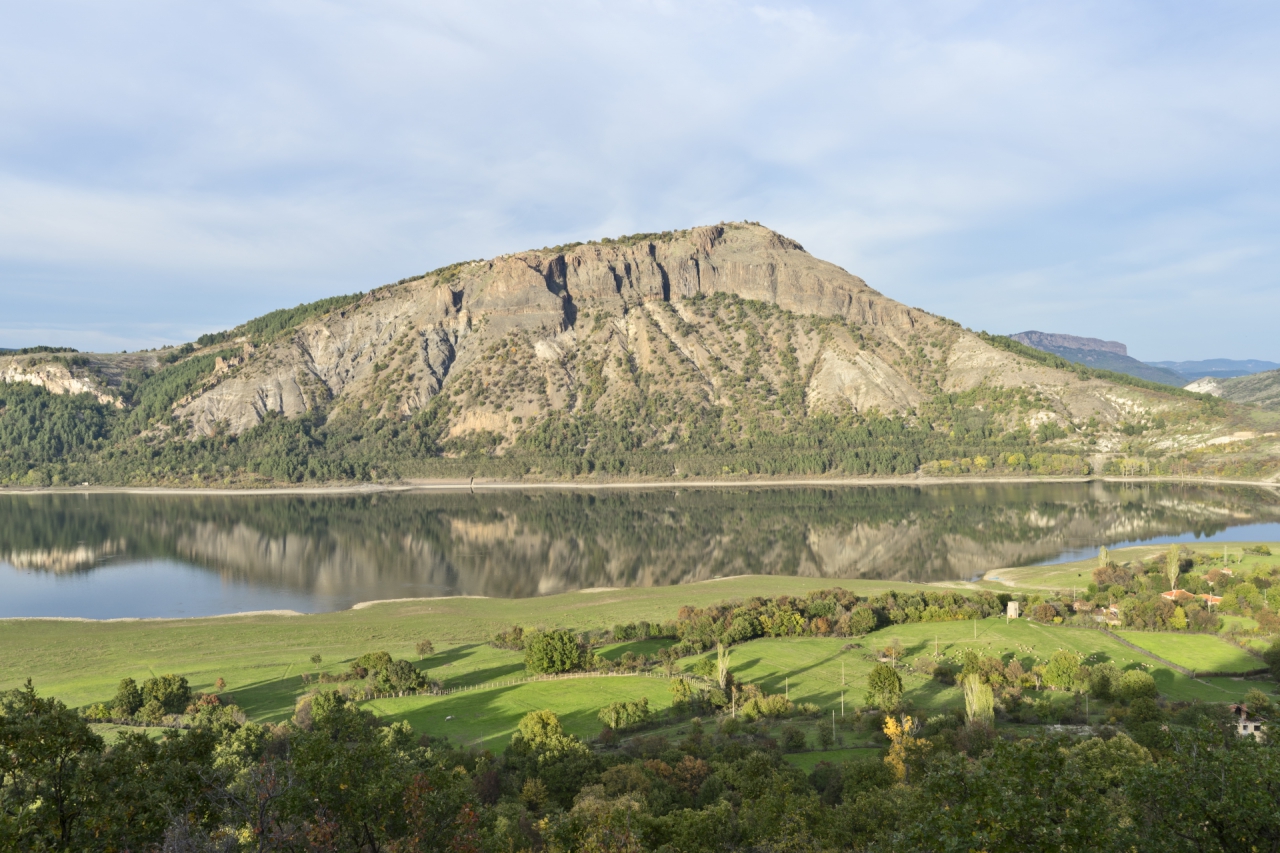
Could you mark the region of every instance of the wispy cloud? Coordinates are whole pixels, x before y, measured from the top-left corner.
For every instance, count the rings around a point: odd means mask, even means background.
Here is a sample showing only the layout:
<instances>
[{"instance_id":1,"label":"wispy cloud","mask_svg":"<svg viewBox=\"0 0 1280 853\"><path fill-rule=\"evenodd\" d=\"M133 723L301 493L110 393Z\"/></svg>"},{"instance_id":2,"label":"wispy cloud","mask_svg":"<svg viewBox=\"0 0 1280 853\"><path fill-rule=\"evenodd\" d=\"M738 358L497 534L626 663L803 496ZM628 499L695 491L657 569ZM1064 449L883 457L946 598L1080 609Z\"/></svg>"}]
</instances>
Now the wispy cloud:
<instances>
[{"instance_id":1,"label":"wispy cloud","mask_svg":"<svg viewBox=\"0 0 1280 853\"><path fill-rule=\"evenodd\" d=\"M1273 151L1278 125L1280 11L1263 4L892 2L827 3L639 0L550 2L236 2L187 6L150 2L50 2L8 9L0 38L0 345L110 341L115 348L179 340L285 304L374 285L455 260L596 236L747 217L769 223L897 298L990 330L1044 329L1119 338L1145 358L1280 357L1270 324L1280 287L1274 244L1280 183Z\"/></svg>"}]
</instances>

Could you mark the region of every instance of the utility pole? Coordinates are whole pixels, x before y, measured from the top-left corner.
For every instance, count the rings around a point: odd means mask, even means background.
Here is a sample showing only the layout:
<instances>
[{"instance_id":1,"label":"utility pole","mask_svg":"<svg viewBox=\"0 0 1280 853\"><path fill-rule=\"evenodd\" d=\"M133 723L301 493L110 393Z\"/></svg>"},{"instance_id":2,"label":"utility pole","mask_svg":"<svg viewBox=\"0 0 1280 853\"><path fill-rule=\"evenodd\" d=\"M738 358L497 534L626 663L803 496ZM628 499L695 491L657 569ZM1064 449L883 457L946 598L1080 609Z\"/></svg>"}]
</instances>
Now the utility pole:
<instances>
[{"instance_id":1,"label":"utility pole","mask_svg":"<svg viewBox=\"0 0 1280 853\"><path fill-rule=\"evenodd\" d=\"M789 675L784 679L784 683L785 697L789 700Z\"/></svg>"}]
</instances>

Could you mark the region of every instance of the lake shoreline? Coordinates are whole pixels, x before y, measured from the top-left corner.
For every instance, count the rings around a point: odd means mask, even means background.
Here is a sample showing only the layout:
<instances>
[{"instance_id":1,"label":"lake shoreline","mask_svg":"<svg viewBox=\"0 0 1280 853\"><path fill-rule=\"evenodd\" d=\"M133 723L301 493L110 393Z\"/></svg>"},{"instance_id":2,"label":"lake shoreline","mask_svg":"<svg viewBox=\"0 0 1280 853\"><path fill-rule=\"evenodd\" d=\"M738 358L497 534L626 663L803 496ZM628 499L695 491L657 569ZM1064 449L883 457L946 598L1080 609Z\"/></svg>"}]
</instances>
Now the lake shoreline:
<instances>
[{"instance_id":1,"label":"lake shoreline","mask_svg":"<svg viewBox=\"0 0 1280 853\"><path fill-rule=\"evenodd\" d=\"M879 486L989 485L1055 483L1168 484L1220 486L1247 486L1280 491L1280 481L1218 478L1081 476L1075 477L999 476L935 477L908 475L887 477L793 478L758 478L739 480L716 479L596 481L534 481L485 479L455 480L413 480L390 483L365 483L332 485L229 488L156 486L118 486L0 487L0 494L106 494L216 496L233 495L256 496L336 496L365 494L554 491L602 491L701 489L722 490L752 488L857 488Z\"/></svg>"}]
</instances>

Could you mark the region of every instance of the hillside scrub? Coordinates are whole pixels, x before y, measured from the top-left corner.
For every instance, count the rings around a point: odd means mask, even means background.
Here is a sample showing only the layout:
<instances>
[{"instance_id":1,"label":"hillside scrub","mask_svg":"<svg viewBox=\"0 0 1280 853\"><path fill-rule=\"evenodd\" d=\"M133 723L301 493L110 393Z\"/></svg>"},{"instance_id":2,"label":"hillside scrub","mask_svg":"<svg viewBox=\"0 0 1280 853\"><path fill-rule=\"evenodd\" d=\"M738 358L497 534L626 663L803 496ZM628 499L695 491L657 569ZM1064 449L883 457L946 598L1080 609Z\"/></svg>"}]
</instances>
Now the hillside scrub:
<instances>
[{"instance_id":1,"label":"hillside scrub","mask_svg":"<svg viewBox=\"0 0 1280 853\"><path fill-rule=\"evenodd\" d=\"M592 744L566 732L557 715L544 709L526 713L505 755L413 733L404 722L387 725L335 692L318 693L278 726L246 722L229 706L207 706L184 717L187 729L157 743L130 733L107 746L75 712L27 687L0 694L0 748L14 761L0 780L0 843L8 849L255 850L324 849L334 851L683 850L773 849L934 851L943 838L991 850L1123 851L1177 849L1190 834L1197 850L1265 849L1280 832L1280 762L1273 746L1231 734L1230 723L1214 708L1168 709L1146 699L1134 700L1122 727L1077 739L1041 734L1009 741L991 737L984 723L937 718L920 727L910 719L871 713L851 717L840 735L885 736L892 746L884 758L819 764L809 774L787 761L766 720L690 721L678 731L636 737L616 745ZM804 746L803 730L791 723L783 740L792 749ZM1204 819L1187 823L1188 809Z\"/></svg>"}]
</instances>

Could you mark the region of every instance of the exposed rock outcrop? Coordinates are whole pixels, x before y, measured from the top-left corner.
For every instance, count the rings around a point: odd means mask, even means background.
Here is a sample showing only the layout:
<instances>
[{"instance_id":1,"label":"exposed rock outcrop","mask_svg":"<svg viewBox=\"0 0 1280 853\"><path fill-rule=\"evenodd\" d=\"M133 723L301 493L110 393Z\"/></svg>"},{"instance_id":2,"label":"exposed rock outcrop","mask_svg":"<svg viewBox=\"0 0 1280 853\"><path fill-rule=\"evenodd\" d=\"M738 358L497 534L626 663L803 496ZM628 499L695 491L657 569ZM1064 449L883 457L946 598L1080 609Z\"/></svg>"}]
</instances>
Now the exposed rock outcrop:
<instances>
[{"instance_id":1,"label":"exposed rock outcrop","mask_svg":"<svg viewBox=\"0 0 1280 853\"><path fill-rule=\"evenodd\" d=\"M118 397L107 392L94 377L75 375L69 367L64 364L28 356L0 358L0 381L8 383L25 382L43 388L54 394L92 394L100 403L124 407Z\"/></svg>"},{"instance_id":2,"label":"exposed rock outcrop","mask_svg":"<svg viewBox=\"0 0 1280 853\"><path fill-rule=\"evenodd\" d=\"M1063 418L1107 416L1119 410L1098 383L1090 384L992 347L952 322L890 300L850 273L807 253L800 244L755 224L738 223L695 228L650 239L630 239L513 254L456 266L368 294L359 303L302 325L294 334L267 347L177 410L197 432L243 432L272 411L291 417L332 401L337 410L388 416L409 416L452 387L466 402L450 416L449 436L479 429L504 436L550 412L626 400L639 371L659 378L671 393L719 404L734 400L733 374L781 385L800 378L807 408L907 413L938 390L965 391L984 383L994 386L1032 385L1054 390ZM761 342L698 307L719 294L729 294L806 317L840 319L839 326L775 324L772 337ZM583 386L588 374L601 374L589 395Z\"/></svg>"}]
</instances>

